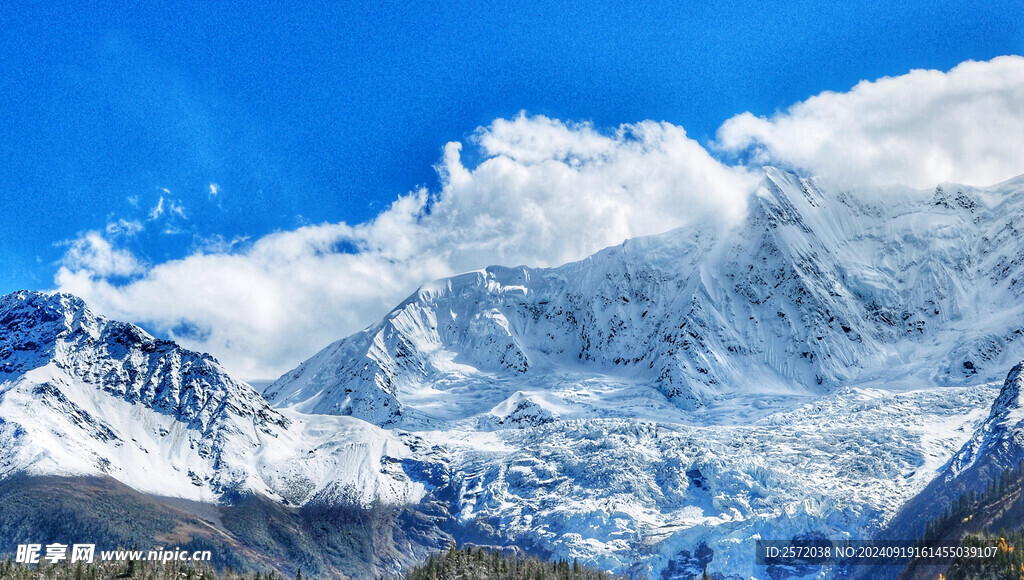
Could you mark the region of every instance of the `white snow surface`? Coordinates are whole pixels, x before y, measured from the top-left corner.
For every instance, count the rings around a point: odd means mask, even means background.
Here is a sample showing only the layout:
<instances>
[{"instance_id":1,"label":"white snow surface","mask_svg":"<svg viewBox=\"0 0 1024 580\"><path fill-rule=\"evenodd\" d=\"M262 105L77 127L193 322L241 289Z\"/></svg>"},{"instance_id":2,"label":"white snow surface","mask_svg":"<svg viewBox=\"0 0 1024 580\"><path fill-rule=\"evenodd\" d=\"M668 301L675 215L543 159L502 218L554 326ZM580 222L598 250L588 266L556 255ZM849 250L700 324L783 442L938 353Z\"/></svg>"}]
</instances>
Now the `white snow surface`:
<instances>
[{"instance_id":1,"label":"white snow surface","mask_svg":"<svg viewBox=\"0 0 1024 580\"><path fill-rule=\"evenodd\" d=\"M354 416L388 428L412 430L445 449L459 488L458 514L465 521L484 521L526 545L652 578L703 542L716 553L708 571L747 576L754 573L752 541L818 531L832 537L868 538L936 476L986 419L1000 379L1024 354L1024 237L1017 224L1024 212L1024 178L983 189L947 183L927 191L898 188L863 193L769 168L742 222L727 230L696 226L626 242L578 262L550 269L491 267L425 285L375 325L331 345L269 386L263 393L278 409Z\"/></svg>"},{"instance_id":2,"label":"white snow surface","mask_svg":"<svg viewBox=\"0 0 1024 580\"><path fill-rule=\"evenodd\" d=\"M228 492L253 491L296 505L314 499L347 498L366 504L376 498L395 503L416 502L423 494L423 485L410 480L395 463L410 453L397 435L350 417L300 415L275 411L249 386L230 377L213 359L155 339L137 327L94 316L77 297L20 292L0 299L0 399L0 478L15 473L73 475L108 475L142 492L216 503Z\"/></svg>"},{"instance_id":3,"label":"white snow surface","mask_svg":"<svg viewBox=\"0 0 1024 580\"><path fill-rule=\"evenodd\" d=\"M880 529L905 501L925 487L982 422L998 389L993 385L973 387L952 387L895 393L876 389L848 388L788 412L774 413L753 424L726 426L693 426L618 419L569 420L534 427L490 432L448 431L424 434L425 438L443 443L456 470L461 520L484 519L521 542L540 547L559 557L591 562L607 569L628 570L636 576L657 578L672 557L703 542L716 553L707 571L748 576L754 573L754 541L760 539L786 540L813 530L835 539L864 539Z\"/></svg>"}]
</instances>

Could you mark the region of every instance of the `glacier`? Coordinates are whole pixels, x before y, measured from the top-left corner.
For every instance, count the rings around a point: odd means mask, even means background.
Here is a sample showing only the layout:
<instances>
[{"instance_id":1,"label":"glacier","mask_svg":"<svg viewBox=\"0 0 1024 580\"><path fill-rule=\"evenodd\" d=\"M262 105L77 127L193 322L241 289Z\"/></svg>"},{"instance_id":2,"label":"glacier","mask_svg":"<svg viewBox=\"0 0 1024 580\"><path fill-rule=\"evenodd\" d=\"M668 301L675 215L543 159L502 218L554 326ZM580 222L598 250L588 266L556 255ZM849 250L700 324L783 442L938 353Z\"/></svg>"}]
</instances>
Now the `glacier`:
<instances>
[{"instance_id":1,"label":"glacier","mask_svg":"<svg viewBox=\"0 0 1024 580\"><path fill-rule=\"evenodd\" d=\"M748 576L755 572L753 547L756 539L788 539L812 530L840 540L873 537L907 500L920 492L985 419L985 410L999 390L990 385L891 393L875 389L846 389L793 411L776 413L749 425L693 426L618 419L569 420L536 427L488 432L446 431L428 436L448 450L447 461L457 467L453 476L458 520L493 527L516 541L560 557L591 562L608 569L629 571L632 576L657 578L682 553L702 546L715 557L691 569L690 576L707 572Z\"/></svg>"}]
</instances>

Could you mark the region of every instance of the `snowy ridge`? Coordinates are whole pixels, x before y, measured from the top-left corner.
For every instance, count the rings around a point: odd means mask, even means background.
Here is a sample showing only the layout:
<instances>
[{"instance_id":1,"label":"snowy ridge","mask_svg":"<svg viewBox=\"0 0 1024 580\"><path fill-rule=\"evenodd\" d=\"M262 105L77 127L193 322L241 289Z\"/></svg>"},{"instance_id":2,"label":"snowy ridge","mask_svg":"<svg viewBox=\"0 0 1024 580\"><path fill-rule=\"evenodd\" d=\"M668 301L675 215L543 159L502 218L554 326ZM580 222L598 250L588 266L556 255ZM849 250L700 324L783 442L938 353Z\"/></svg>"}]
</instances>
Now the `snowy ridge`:
<instances>
[{"instance_id":1,"label":"snowy ridge","mask_svg":"<svg viewBox=\"0 0 1024 580\"><path fill-rule=\"evenodd\" d=\"M45 295L27 292L17 292L0 298L0 378L16 376L46 364L51 364L76 380L95 385L131 403L137 403L170 415L200 430L215 430L218 422L229 416L249 418L261 429L271 425L285 426L287 422L247 385L229 376L212 357L180 348L173 342L155 339L137 326L108 320L94 315L79 298L67 294Z\"/></svg>"},{"instance_id":2,"label":"snowy ridge","mask_svg":"<svg viewBox=\"0 0 1024 580\"><path fill-rule=\"evenodd\" d=\"M135 326L97 317L75 296L18 292L0 299L0 478L15 473L75 475L107 474L136 489L155 494L215 502L230 493L252 491L296 505L329 493L365 503L379 497L398 504L420 498L423 487L411 481L394 463L410 451L398 437L360 421L342 417L314 417L283 414L271 408L251 387L227 374L211 357L188 351L168 341L157 340Z\"/></svg>"},{"instance_id":3,"label":"snowy ridge","mask_svg":"<svg viewBox=\"0 0 1024 580\"><path fill-rule=\"evenodd\" d=\"M656 419L705 415L709 409L755 404L770 410L780 398L825 394L842 385L882 383L903 388L976 384L999 380L1007 368L1024 356L1024 303L1018 299L1024 287L1024 247L1014 219L1024 212L1021 181L986 189L944 184L932 191L901 189L854 195L814 179L802 179L769 167L744 221L726 232L694 227L626 242L579 262L551 269L489 267L424 286L376 325L332 345L268 387L264 394L274 405L308 412L352 415L380 425L433 428L481 417L514 393L544 391L548 411L566 416L617 416L571 398L587 380L596 376L650 402L634 416Z\"/></svg>"},{"instance_id":4,"label":"snowy ridge","mask_svg":"<svg viewBox=\"0 0 1024 580\"><path fill-rule=\"evenodd\" d=\"M1016 468L1024 458L1024 407L1020 404L1021 389L1024 384L1024 361L1014 366L1007 376L985 422L977 429L970 440L951 460L941 479L951 482L958 478L971 480L970 487L983 487L1003 469Z\"/></svg>"}]
</instances>

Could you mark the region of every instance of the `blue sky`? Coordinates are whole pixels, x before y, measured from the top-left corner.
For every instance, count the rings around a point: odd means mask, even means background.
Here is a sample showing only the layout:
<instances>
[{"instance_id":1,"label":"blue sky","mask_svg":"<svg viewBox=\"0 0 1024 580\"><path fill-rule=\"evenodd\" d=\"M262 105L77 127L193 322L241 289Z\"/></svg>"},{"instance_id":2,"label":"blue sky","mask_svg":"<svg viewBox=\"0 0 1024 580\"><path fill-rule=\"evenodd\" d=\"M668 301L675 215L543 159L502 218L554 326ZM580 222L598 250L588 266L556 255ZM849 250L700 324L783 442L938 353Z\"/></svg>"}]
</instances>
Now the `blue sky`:
<instances>
[{"instance_id":1,"label":"blue sky","mask_svg":"<svg viewBox=\"0 0 1024 580\"><path fill-rule=\"evenodd\" d=\"M575 134L591 129L606 136L622 124L649 120L670 122L722 160L738 152L712 146L721 125L736 115L770 116L823 91L849 92L859 81L901 75L918 68L948 70L962 62L1024 52L1024 12L1018 2L848 2L830 6L820 2L681 2L639 7L623 3L571 2L531 3L481 2L208 3L128 3L114 10L104 2L75 2L59 7L15 0L0 7L0 160L0 291L76 286L55 282L55 275L91 232L98 232L115 256L93 276L116 286L147 275L154 266L190 256L251 251L256 240L312 224L365 224L421 185L436 197L448 184L437 173L447 142L463 142L459 163L470 171L500 148L487 150L477 129L526 111L530 117L565 121ZM148 325L156 332L194 328L197 342L213 330L177 313ZM370 242L348 232L329 251L352 254ZM469 260L422 272L425 277L477 263ZM408 291L409 280L389 286L388 298ZM110 299L107 309L130 316L129 308ZM493 258L529 259L530 255L509 251ZM136 313L139 323L160 315Z\"/></svg>"}]
</instances>

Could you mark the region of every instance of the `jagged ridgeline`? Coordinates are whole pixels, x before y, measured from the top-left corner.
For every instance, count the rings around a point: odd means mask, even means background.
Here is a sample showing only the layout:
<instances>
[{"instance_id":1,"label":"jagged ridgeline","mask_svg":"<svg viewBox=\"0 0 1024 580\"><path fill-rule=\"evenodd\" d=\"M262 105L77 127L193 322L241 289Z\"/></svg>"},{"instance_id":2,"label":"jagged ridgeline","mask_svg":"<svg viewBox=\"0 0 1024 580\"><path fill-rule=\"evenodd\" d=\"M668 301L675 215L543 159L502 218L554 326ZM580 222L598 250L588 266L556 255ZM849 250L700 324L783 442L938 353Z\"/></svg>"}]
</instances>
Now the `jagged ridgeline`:
<instances>
[{"instance_id":1,"label":"jagged ridgeline","mask_svg":"<svg viewBox=\"0 0 1024 580\"><path fill-rule=\"evenodd\" d=\"M116 546L173 546L213 552L215 566L244 569L276 569L289 576L299 567L318 574L376 575L393 572L451 539L399 523L406 503L416 501L423 488L403 474L400 462L412 452L400 438L357 420L337 417L289 417L271 408L252 387L230 376L213 358L153 337L138 327L97 316L79 299L69 295L19 292L0 298L0 527L0 553L13 554L18 544L88 542L110 550Z\"/></svg>"}]
</instances>

